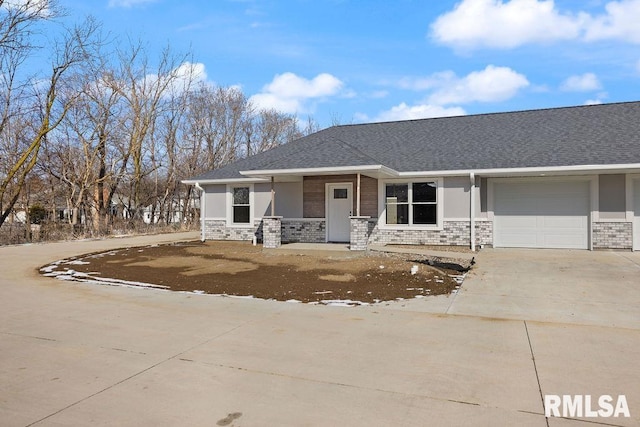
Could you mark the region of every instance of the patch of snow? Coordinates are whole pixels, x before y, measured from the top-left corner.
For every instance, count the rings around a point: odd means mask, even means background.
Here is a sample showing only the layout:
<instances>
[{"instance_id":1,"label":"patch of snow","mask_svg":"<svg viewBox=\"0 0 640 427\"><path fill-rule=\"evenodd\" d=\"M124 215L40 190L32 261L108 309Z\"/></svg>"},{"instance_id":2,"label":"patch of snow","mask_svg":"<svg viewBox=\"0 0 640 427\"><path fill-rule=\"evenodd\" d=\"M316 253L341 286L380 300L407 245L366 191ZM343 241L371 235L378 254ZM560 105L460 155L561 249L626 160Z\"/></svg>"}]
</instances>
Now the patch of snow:
<instances>
[{"instance_id":1,"label":"patch of snow","mask_svg":"<svg viewBox=\"0 0 640 427\"><path fill-rule=\"evenodd\" d=\"M193 290L192 293L199 294L205 294L205 291L201 290Z\"/></svg>"},{"instance_id":2,"label":"patch of snow","mask_svg":"<svg viewBox=\"0 0 640 427\"><path fill-rule=\"evenodd\" d=\"M458 284L462 284L466 276L466 272L465 274L459 275L451 275L450 277L454 279Z\"/></svg>"},{"instance_id":3,"label":"patch of snow","mask_svg":"<svg viewBox=\"0 0 640 427\"><path fill-rule=\"evenodd\" d=\"M64 264L71 265L85 265L90 264L90 262L79 260L75 260L67 262Z\"/></svg>"},{"instance_id":4,"label":"patch of snow","mask_svg":"<svg viewBox=\"0 0 640 427\"><path fill-rule=\"evenodd\" d=\"M301 303L301 301L294 299L290 299L285 301L288 303Z\"/></svg>"},{"instance_id":5,"label":"patch of snow","mask_svg":"<svg viewBox=\"0 0 640 427\"><path fill-rule=\"evenodd\" d=\"M318 291L313 293L316 295L320 295L329 294L333 293L333 291Z\"/></svg>"},{"instance_id":6,"label":"patch of snow","mask_svg":"<svg viewBox=\"0 0 640 427\"><path fill-rule=\"evenodd\" d=\"M338 306L345 307L362 306L371 305L368 303L364 303L364 302L347 299L348 300L322 300L321 303L328 306Z\"/></svg>"},{"instance_id":7,"label":"patch of snow","mask_svg":"<svg viewBox=\"0 0 640 427\"><path fill-rule=\"evenodd\" d=\"M238 295L224 295L230 298L241 299L254 299L254 296L252 295L244 295L246 296Z\"/></svg>"},{"instance_id":8,"label":"patch of snow","mask_svg":"<svg viewBox=\"0 0 640 427\"><path fill-rule=\"evenodd\" d=\"M412 275L418 274L417 273L419 269L419 266L418 265L414 265L412 266L410 271Z\"/></svg>"},{"instance_id":9,"label":"patch of snow","mask_svg":"<svg viewBox=\"0 0 640 427\"><path fill-rule=\"evenodd\" d=\"M380 269L384 269L386 267L384 265L380 265L379 267Z\"/></svg>"}]
</instances>

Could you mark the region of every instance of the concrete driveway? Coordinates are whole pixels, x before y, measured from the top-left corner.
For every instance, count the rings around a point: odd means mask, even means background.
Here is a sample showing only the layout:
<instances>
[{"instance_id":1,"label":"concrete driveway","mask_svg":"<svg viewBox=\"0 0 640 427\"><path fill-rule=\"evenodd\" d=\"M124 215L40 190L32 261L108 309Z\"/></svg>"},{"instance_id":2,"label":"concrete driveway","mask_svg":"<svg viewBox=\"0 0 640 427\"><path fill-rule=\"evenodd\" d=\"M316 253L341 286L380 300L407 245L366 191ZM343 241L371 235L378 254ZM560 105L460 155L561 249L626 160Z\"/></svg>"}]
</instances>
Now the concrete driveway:
<instances>
[{"instance_id":1,"label":"concrete driveway","mask_svg":"<svg viewBox=\"0 0 640 427\"><path fill-rule=\"evenodd\" d=\"M592 326L609 321L575 322L576 316L589 317L575 308L572 322L521 320L546 316L544 306L537 315L530 299L544 297L516 289L524 277L502 284L503 291L492 291L492 263L499 262L500 251L484 251L478 258L478 268L458 296L356 308L315 306L72 283L40 277L34 268L73 254L196 237L192 234L125 239L0 248L0 423L4 426L146 425L151 426L300 426L454 426L555 426L640 425L640 384L637 371L640 358L640 328L629 326L638 318L637 300L621 299L620 303L630 307L619 318L625 325ZM626 395L631 418L589 418L581 421L544 417L543 394L603 395ZM527 310L509 312L499 307L481 309L478 297L499 305L509 296ZM544 284L544 292L551 292L553 284ZM551 294L561 300L572 295Z\"/></svg>"},{"instance_id":2,"label":"concrete driveway","mask_svg":"<svg viewBox=\"0 0 640 427\"><path fill-rule=\"evenodd\" d=\"M479 253L476 259L478 268L472 271L465 281L462 289L448 308L447 313L503 318L618 327L640 329L640 252L512 249L485 249Z\"/></svg>"}]
</instances>

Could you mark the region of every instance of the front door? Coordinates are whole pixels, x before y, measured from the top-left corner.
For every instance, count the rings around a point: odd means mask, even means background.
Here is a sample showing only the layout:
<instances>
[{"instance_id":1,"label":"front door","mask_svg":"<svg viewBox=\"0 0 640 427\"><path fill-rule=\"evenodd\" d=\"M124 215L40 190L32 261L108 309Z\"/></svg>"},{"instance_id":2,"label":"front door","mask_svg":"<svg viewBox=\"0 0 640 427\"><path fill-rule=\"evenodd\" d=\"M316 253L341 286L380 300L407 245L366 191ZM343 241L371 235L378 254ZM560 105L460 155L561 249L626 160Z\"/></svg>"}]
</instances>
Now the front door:
<instances>
[{"instance_id":1,"label":"front door","mask_svg":"<svg viewBox=\"0 0 640 427\"><path fill-rule=\"evenodd\" d=\"M352 211L352 183L343 183L341 184L326 184L327 200L327 204L326 208L327 212L327 237L330 242L350 242L350 218Z\"/></svg>"}]
</instances>

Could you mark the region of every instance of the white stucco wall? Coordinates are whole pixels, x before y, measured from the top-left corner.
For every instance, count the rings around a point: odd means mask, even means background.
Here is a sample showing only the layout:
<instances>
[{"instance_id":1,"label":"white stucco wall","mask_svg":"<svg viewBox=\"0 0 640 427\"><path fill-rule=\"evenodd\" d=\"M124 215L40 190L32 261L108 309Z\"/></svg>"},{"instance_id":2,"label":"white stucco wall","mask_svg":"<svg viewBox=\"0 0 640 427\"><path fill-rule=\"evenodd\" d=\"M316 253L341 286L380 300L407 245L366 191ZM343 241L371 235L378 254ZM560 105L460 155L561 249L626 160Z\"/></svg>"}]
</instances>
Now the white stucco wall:
<instances>
[{"instance_id":1,"label":"white stucco wall","mask_svg":"<svg viewBox=\"0 0 640 427\"><path fill-rule=\"evenodd\" d=\"M444 210L444 220L469 218L470 210L470 181L469 177L448 177L444 179L444 187L443 204ZM479 211L478 205L475 210Z\"/></svg>"},{"instance_id":2,"label":"white stucco wall","mask_svg":"<svg viewBox=\"0 0 640 427\"><path fill-rule=\"evenodd\" d=\"M626 214L626 207L625 202L626 198L625 175L621 174L613 175L599 175L599 216L600 220L611 219L624 219Z\"/></svg>"},{"instance_id":3,"label":"white stucco wall","mask_svg":"<svg viewBox=\"0 0 640 427\"><path fill-rule=\"evenodd\" d=\"M205 218L226 218L226 185L222 184L223 185L207 185L202 187L205 189Z\"/></svg>"},{"instance_id":4,"label":"white stucco wall","mask_svg":"<svg viewBox=\"0 0 640 427\"><path fill-rule=\"evenodd\" d=\"M302 182L290 182L286 183L275 183L274 187L275 191L275 215L287 218L302 218L303 214L303 186ZM255 213L254 214L255 218L260 218L271 215L271 183L259 183L254 186Z\"/></svg>"}]
</instances>

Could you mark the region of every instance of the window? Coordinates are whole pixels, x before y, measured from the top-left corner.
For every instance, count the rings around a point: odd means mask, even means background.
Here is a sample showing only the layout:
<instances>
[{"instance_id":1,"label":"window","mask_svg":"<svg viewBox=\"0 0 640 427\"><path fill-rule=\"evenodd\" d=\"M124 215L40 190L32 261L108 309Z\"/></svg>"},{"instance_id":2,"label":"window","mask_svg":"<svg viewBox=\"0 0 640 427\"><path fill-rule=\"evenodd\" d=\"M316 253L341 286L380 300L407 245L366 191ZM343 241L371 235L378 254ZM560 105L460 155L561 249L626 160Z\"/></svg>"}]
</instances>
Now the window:
<instances>
[{"instance_id":1,"label":"window","mask_svg":"<svg viewBox=\"0 0 640 427\"><path fill-rule=\"evenodd\" d=\"M400 225L433 226L438 224L437 201L438 186L437 182L431 181L427 182L387 183L385 189L386 225Z\"/></svg>"},{"instance_id":2,"label":"window","mask_svg":"<svg viewBox=\"0 0 640 427\"><path fill-rule=\"evenodd\" d=\"M408 184L386 184L386 224L409 224L409 217Z\"/></svg>"},{"instance_id":3,"label":"window","mask_svg":"<svg viewBox=\"0 0 640 427\"><path fill-rule=\"evenodd\" d=\"M339 189L337 188L333 190L334 192L334 199L347 199L348 197L348 191L345 187L345 189Z\"/></svg>"},{"instance_id":4,"label":"window","mask_svg":"<svg viewBox=\"0 0 640 427\"><path fill-rule=\"evenodd\" d=\"M436 202L437 184L434 182L423 182L421 183L412 183L412 194L413 224L426 225L433 225L437 224L437 215Z\"/></svg>"},{"instance_id":5,"label":"window","mask_svg":"<svg viewBox=\"0 0 640 427\"><path fill-rule=\"evenodd\" d=\"M232 191L232 209L233 223L237 223L248 224L250 221L250 191L249 187L234 187Z\"/></svg>"}]
</instances>

